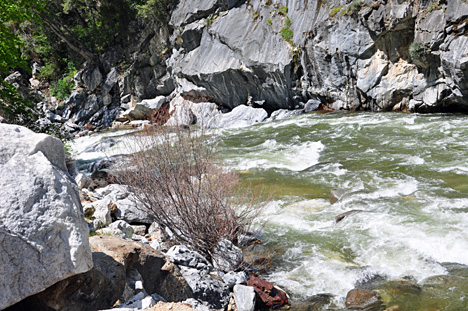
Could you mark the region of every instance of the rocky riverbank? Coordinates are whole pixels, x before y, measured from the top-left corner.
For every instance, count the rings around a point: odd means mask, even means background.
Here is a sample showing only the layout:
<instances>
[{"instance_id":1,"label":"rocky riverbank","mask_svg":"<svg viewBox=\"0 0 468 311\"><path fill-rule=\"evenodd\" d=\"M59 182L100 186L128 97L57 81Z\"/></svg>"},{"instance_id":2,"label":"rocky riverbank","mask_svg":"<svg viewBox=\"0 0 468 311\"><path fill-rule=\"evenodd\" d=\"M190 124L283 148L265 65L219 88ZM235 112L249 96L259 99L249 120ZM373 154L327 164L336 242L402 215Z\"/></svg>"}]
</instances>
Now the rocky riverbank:
<instances>
[{"instance_id":1,"label":"rocky riverbank","mask_svg":"<svg viewBox=\"0 0 468 311\"><path fill-rule=\"evenodd\" d=\"M1 282L0 310L101 310L113 308L129 310L163 310L173 308L191 310L251 310L283 305L289 302L284 292L265 281L255 277L256 268L244 260L244 252L229 240L221 239L208 260L188 246L180 245L143 210L125 186L114 184L94 183L94 190L85 189L92 184L85 175L78 175L78 185L66 169L64 148L59 140L44 134L36 134L25 128L14 125L0 125L0 160L2 195L0 210L1 228L0 239L4 253L0 260ZM256 241L255 236L239 236L239 247Z\"/></svg>"}]
</instances>

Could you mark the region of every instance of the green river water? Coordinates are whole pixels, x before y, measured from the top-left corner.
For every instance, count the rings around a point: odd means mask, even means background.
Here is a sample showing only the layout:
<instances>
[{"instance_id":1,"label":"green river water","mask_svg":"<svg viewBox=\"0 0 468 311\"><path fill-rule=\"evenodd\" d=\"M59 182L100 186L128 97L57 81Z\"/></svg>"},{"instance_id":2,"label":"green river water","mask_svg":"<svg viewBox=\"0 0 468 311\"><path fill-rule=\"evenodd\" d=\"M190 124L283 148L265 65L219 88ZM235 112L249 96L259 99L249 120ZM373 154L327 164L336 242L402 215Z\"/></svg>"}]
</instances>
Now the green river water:
<instances>
[{"instance_id":1,"label":"green river water","mask_svg":"<svg viewBox=\"0 0 468 311\"><path fill-rule=\"evenodd\" d=\"M366 283L381 294L387 307L398 305L401 310L468 310L468 271L464 265L468 264L468 116L443 114L427 115L392 113L344 113L308 114L281 121L260 124L253 127L223 131L220 151L229 164L242 172L245 180L263 184L273 192L273 200L267 211L269 217L264 238L278 252L274 258L274 266L267 278L284 288L311 310L317 294L329 293L334 296L333 302L322 307L333 309L343 306L346 293L356 286L356 282ZM341 188L350 192L340 202L330 205L329 198L331 188ZM365 211L350 216L336 224L335 216L354 209Z\"/></svg>"},{"instance_id":2,"label":"green river water","mask_svg":"<svg viewBox=\"0 0 468 311\"><path fill-rule=\"evenodd\" d=\"M387 307L399 306L399 310L468 310L468 184L468 115L436 114L370 113L338 112L305 114L285 120L263 123L247 128L223 130L217 134L221 139L220 154L230 166L240 171L244 181L263 184L273 195L266 211L268 221L263 238L271 249L275 250L272 269L264 277L276 283L292 296L292 310L342 310L347 292L357 286L377 290ZM349 191L345 197L333 205L329 203L330 192L334 187ZM351 210L363 210L336 223L335 216ZM93 159L92 155L81 155L83 161ZM76 141L74 149L80 151L80 141Z\"/></svg>"}]
</instances>

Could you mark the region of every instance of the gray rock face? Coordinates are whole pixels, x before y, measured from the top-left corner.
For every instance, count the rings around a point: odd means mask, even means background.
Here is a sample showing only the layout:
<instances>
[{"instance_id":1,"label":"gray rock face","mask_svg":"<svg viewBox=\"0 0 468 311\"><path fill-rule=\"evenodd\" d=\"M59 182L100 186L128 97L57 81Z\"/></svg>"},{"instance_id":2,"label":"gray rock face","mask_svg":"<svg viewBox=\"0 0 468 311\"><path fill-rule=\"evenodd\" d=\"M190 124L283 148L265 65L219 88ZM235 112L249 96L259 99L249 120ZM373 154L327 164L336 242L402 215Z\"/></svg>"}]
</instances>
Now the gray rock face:
<instances>
[{"instance_id":1,"label":"gray rock face","mask_svg":"<svg viewBox=\"0 0 468 311\"><path fill-rule=\"evenodd\" d=\"M91 253L88 242L89 230L84 219L76 184L66 171L63 145L58 139L42 134L36 134L25 128L13 125L0 124L0 187L2 191L2 199L0 203L0 244L3 251L0 257L0 310L42 290L57 282L74 275L88 271L92 268Z\"/></svg>"},{"instance_id":2,"label":"gray rock face","mask_svg":"<svg viewBox=\"0 0 468 311\"><path fill-rule=\"evenodd\" d=\"M249 286L239 285L235 285L234 288L234 297L236 305L238 311L254 311L255 309L255 301L256 303L255 291L253 287Z\"/></svg>"}]
</instances>

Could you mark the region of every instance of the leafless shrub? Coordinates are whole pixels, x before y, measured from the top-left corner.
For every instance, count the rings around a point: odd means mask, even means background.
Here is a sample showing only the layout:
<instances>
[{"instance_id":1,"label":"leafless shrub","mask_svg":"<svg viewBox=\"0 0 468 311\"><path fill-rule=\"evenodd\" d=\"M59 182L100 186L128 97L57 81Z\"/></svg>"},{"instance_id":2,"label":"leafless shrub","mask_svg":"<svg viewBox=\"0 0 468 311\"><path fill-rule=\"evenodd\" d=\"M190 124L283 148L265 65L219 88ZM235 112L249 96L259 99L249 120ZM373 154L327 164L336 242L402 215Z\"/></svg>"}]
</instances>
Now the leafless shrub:
<instances>
[{"instance_id":1,"label":"leafless shrub","mask_svg":"<svg viewBox=\"0 0 468 311\"><path fill-rule=\"evenodd\" d=\"M133 138L129 148L144 151L133 152L129 157L129 164L116 170L115 174L119 183L126 184L135 195L142 210L150 214L162 226L170 229L178 242L190 245L207 257L211 257L211 251L222 238L226 238L236 243L238 235L246 232L257 218L263 206L261 198L251 191L239 187L239 177L237 173L224 167L216 154L216 143L208 138L201 129L157 126L146 130Z\"/></svg>"}]
</instances>

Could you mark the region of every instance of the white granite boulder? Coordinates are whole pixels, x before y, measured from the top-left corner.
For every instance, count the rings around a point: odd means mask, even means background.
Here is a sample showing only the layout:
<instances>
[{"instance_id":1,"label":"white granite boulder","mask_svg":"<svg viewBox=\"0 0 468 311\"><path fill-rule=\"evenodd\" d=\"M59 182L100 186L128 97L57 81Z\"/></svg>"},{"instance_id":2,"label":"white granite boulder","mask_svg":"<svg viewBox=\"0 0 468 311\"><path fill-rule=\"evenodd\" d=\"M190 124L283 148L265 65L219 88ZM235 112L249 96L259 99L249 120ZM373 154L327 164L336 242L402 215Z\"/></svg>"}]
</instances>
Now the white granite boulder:
<instances>
[{"instance_id":1,"label":"white granite boulder","mask_svg":"<svg viewBox=\"0 0 468 311\"><path fill-rule=\"evenodd\" d=\"M60 140L44 134L37 134L21 126L4 124L0 124L0 249L0 309L3 309L29 296L40 292L59 281L91 269L93 265L91 253L88 241L89 230L84 218L76 184L67 171L63 146Z\"/></svg>"}]
</instances>

